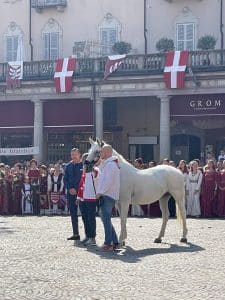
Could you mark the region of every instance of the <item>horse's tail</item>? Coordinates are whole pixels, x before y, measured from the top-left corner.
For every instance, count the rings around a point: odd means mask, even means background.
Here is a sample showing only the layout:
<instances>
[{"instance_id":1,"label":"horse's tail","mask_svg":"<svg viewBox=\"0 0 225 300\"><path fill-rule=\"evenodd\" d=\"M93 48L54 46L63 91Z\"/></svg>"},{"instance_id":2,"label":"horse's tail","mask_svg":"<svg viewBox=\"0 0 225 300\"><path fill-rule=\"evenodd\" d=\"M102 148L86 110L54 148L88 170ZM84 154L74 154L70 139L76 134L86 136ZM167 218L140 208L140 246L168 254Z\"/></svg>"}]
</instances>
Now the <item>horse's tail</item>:
<instances>
[{"instance_id":1,"label":"horse's tail","mask_svg":"<svg viewBox=\"0 0 225 300\"><path fill-rule=\"evenodd\" d=\"M182 213L181 214L181 210L177 202L176 203L176 213L177 219L179 223L179 224L183 225L184 217Z\"/></svg>"}]
</instances>

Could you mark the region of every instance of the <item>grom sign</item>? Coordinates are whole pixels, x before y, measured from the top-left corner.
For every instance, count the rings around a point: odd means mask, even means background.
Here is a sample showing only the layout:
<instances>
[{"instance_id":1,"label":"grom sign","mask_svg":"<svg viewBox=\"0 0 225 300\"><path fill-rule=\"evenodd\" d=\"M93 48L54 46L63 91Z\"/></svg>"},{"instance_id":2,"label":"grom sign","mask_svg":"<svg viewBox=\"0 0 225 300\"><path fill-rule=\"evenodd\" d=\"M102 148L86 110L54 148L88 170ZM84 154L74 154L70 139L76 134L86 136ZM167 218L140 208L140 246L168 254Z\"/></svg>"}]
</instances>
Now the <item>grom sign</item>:
<instances>
[{"instance_id":1,"label":"grom sign","mask_svg":"<svg viewBox=\"0 0 225 300\"><path fill-rule=\"evenodd\" d=\"M173 117L180 116L184 117L187 116L220 116L225 115L225 94L215 94L211 95L193 95L175 96L171 98L170 107L171 116L175 116Z\"/></svg>"}]
</instances>

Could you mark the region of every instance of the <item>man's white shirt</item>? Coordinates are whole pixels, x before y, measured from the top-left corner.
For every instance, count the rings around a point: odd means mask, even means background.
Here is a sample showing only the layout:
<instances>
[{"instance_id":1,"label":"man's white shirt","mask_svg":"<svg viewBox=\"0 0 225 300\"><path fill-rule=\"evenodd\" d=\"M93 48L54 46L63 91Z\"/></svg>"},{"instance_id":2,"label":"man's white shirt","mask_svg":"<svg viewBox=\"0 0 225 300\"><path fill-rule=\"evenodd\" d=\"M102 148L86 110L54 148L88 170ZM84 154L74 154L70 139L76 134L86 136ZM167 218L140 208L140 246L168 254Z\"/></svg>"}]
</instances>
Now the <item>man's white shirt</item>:
<instances>
[{"instance_id":1,"label":"man's white shirt","mask_svg":"<svg viewBox=\"0 0 225 300\"><path fill-rule=\"evenodd\" d=\"M100 167L101 172L99 178L98 186L97 190L97 194L100 194L108 196L116 200L120 199L119 198L120 184L120 171L119 166L117 162L117 158L115 157L110 157L104 161Z\"/></svg>"}]
</instances>

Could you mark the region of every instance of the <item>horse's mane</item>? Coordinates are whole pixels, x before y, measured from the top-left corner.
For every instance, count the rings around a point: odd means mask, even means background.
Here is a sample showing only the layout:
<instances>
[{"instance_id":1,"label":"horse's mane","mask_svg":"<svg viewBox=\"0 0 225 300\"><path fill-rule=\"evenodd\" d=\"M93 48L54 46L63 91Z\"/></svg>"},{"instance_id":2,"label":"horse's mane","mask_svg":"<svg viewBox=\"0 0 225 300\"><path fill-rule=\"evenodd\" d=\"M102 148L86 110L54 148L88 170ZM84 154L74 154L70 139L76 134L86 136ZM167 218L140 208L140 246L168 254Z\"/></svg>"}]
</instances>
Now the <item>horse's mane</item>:
<instances>
[{"instance_id":1,"label":"horse's mane","mask_svg":"<svg viewBox=\"0 0 225 300\"><path fill-rule=\"evenodd\" d=\"M133 167L133 165L129 163L126 159L113 148L113 155L117 156L119 160L120 163L124 163L125 164Z\"/></svg>"}]
</instances>

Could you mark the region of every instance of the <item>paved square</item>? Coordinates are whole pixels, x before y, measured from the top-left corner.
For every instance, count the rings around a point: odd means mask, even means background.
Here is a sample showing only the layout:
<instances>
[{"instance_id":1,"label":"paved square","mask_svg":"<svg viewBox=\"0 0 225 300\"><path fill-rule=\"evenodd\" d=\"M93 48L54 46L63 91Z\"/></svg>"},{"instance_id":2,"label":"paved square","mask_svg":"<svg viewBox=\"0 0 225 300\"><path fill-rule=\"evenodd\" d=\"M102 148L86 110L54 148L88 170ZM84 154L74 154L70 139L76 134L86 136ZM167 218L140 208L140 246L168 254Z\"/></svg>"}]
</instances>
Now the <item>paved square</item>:
<instances>
[{"instance_id":1,"label":"paved square","mask_svg":"<svg viewBox=\"0 0 225 300\"><path fill-rule=\"evenodd\" d=\"M179 243L181 235L181 228L175 219L169 221L164 242L160 244L154 244L153 241L160 229L161 219L133 218L128 218L128 233L127 248L118 253L103 253L94 248L87 248L75 245L73 241L65 240L71 233L70 218L58 216L54 217L42 216L43 217L28 216L24 217L0 217L0 300L24 300L43 299L47 300L98 299L180 299L225 299L225 220L188 219L188 239L190 243L186 245ZM98 218L97 225L97 241L100 246L103 241L103 226ZM119 232L119 219L114 217L113 222ZM80 233L83 235L83 229L80 221Z\"/></svg>"}]
</instances>

